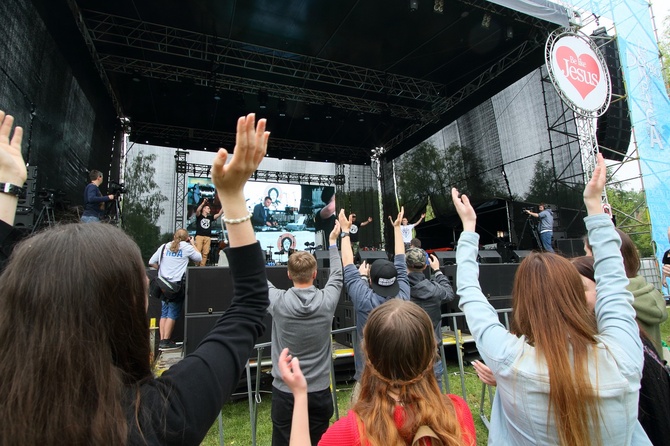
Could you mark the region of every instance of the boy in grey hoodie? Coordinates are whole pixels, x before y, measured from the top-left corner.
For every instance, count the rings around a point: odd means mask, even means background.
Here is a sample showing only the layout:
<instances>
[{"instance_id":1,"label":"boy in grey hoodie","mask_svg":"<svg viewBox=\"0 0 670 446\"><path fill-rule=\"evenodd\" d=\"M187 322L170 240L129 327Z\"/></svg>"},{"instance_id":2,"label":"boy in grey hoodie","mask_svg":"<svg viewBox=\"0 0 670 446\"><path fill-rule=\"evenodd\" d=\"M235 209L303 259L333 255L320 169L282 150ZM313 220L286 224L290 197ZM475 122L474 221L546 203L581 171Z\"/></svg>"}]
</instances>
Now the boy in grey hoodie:
<instances>
[{"instance_id":1,"label":"boy in grey hoodie","mask_svg":"<svg viewBox=\"0 0 670 446\"><path fill-rule=\"evenodd\" d=\"M289 257L288 266L288 274L294 286L288 290L277 289L268 280L270 304L268 310L273 319L271 338L272 374L274 378L271 415L273 425L272 446L289 445L293 407L293 395L282 379L277 364L282 350L287 347L291 355L300 358L300 365L308 384L308 400L311 443L316 445L327 428L333 412L333 403L330 388L331 332L333 316L339 300L343 284L342 265L336 242L340 233L340 224L336 221L335 226L329 236L330 277L322 291L313 285L317 272L317 265L313 255L303 251L296 252Z\"/></svg>"},{"instance_id":2,"label":"boy in grey hoodie","mask_svg":"<svg viewBox=\"0 0 670 446\"><path fill-rule=\"evenodd\" d=\"M434 275L432 279L428 279L424 273L426 266L426 252L420 248L412 247L407 251L406 260L408 271L408 276L411 288L410 293L410 300L423 308L428 314L432 321L438 346L442 345L441 320L441 303L454 300L455 294L449 280L439 269L439 261L434 255L430 256L430 266ZM442 383L443 367L441 355L438 355L434 367L434 372L440 388L442 391Z\"/></svg>"}]
</instances>

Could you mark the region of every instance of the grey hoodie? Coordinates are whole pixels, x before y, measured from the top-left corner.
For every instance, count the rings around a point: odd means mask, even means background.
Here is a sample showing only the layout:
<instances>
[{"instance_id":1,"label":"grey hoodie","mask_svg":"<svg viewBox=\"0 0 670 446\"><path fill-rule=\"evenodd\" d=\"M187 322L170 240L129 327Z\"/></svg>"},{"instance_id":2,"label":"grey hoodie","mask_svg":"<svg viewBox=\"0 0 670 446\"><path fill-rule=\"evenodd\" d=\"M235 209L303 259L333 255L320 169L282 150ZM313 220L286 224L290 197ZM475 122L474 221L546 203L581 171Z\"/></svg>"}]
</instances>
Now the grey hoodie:
<instances>
[{"instance_id":1,"label":"grey hoodie","mask_svg":"<svg viewBox=\"0 0 670 446\"><path fill-rule=\"evenodd\" d=\"M340 298L343 282L342 264L337 247L330 247L330 278L322 291L316 287L300 288L293 287L286 291L275 288L268 280L270 304L267 311L273 316L271 339L272 374L274 378L273 384L278 390L289 393L292 391L283 383L277 365L282 349L288 347L291 355L299 358L301 368L308 383L308 392L322 391L330 386L331 331L333 316Z\"/></svg>"}]
</instances>

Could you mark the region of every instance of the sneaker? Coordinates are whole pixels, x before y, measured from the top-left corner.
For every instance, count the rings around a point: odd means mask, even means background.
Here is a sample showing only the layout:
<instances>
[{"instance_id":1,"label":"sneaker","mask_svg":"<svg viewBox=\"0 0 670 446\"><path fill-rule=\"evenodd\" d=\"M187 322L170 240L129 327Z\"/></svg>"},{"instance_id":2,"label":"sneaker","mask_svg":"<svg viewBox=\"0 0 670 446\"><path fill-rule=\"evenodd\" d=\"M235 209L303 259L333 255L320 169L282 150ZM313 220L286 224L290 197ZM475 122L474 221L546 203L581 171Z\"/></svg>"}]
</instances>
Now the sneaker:
<instances>
[{"instance_id":1,"label":"sneaker","mask_svg":"<svg viewBox=\"0 0 670 446\"><path fill-rule=\"evenodd\" d=\"M161 340L159 344L159 350L169 350L182 348L170 340Z\"/></svg>"}]
</instances>

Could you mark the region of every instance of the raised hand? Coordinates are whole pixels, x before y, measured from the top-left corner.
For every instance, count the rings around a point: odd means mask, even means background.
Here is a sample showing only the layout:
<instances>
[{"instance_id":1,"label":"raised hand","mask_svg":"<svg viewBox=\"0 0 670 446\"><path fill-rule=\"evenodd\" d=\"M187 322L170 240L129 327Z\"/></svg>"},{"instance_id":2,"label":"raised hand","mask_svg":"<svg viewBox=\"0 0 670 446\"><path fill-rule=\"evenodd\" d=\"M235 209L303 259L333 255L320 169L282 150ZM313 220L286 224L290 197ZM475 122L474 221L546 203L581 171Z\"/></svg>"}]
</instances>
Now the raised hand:
<instances>
[{"instance_id":1,"label":"raised hand","mask_svg":"<svg viewBox=\"0 0 670 446\"><path fill-rule=\"evenodd\" d=\"M591 178L585 187L583 195L585 205L588 215L603 213L602 202L602 195L606 182L606 175L607 177L606 166L602 154L598 153L597 158L597 164L594 170Z\"/></svg>"},{"instance_id":2,"label":"raised hand","mask_svg":"<svg viewBox=\"0 0 670 446\"><path fill-rule=\"evenodd\" d=\"M349 232L352 224L352 216L347 217L345 213L344 209L341 209L338 215L338 221L343 232Z\"/></svg>"},{"instance_id":3,"label":"raised hand","mask_svg":"<svg viewBox=\"0 0 670 446\"><path fill-rule=\"evenodd\" d=\"M359 267L359 274L361 275L368 276L369 278L370 270L370 264L367 263L367 261L363 261Z\"/></svg>"},{"instance_id":4,"label":"raised hand","mask_svg":"<svg viewBox=\"0 0 670 446\"><path fill-rule=\"evenodd\" d=\"M476 214L467 196L464 194L459 197L459 193L456 188L452 188L452 198L454 205L463 225L463 230L474 232L476 224Z\"/></svg>"},{"instance_id":5,"label":"raised hand","mask_svg":"<svg viewBox=\"0 0 670 446\"><path fill-rule=\"evenodd\" d=\"M334 223L334 227L329 236L329 241L331 246L332 245L336 244L336 243L341 231L340 227L340 223L337 219Z\"/></svg>"},{"instance_id":6,"label":"raised hand","mask_svg":"<svg viewBox=\"0 0 670 446\"><path fill-rule=\"evenodd\" d=\"M430 260L430 266L433 272L434 271L438 271L440 267L440 263L438 258L433 254L432 254L429 256Z\"/></svg>"},{"instance_id":7,"label":"raised hand","mask_svg":"<svg viewBox=\"0 0 670 446\"><path fill-rule=\"evenodd\" d=\"M224 197L233 194L242 193L244 186L251 174L255 171L266 154L268 139L270 133L265 131L266 125L266 119L261 119L256 126L255 119L255 114L251 113L245 117L239 117L237 124L237 132L233 158L230 163L226 165L228 153L224 148L219 150L212 164L212 178L222 203L226 203Z\"/></svg>"},{"instance_id":8,"label":"raised hand","mask_svg":"<svg viewBox=\"0 0 670 446\"><path fill-rule=\"evenodd\" d=\"M399 227L401 223L404 216L404 206L402 206L400 211L396 219L394 221L393 219L390 215L389 217L389 221L390 220L394 227Z\"/></svg>"},{"instance_id":9,"label":"raised hand","mask_svg":"<svg viewBox=\"0 0 670 446\"><path fill-rule=\"evenodd\" d=\"M475 360L472 364L480 380L484 383L491 386L497 386L497 383L495 377L492 372L490 368L483 363L479 361Z\"/></svg>"},{"instance_id":10,"label":"raised hand","mask_svg":"<svg viewBox=\"0 0 670 446\"><path fill-rule=\"evenodd\" d=\"M27 177L27 172L26 165L22 157L21 148L23 133L22 127L16 127L10 141L10 134L13 126L14 120L13 116L7 115L2 111L0 112L0 182L10 183L19 186L23 186Z\"/></svg>"},{"instance_id":11,"label":"raised hand","mask_svg":"<svg viewBox=\"0 0 670 446\"><path fill-rule=\"evenodd\" d=\"M278 365L279 370L282 380L294 394L297 392L307 392L307 382L300 368L299 361L297 357L293 357L289 353L288 348L284 348L279 356Z\"/></svg>"}]
</instances>

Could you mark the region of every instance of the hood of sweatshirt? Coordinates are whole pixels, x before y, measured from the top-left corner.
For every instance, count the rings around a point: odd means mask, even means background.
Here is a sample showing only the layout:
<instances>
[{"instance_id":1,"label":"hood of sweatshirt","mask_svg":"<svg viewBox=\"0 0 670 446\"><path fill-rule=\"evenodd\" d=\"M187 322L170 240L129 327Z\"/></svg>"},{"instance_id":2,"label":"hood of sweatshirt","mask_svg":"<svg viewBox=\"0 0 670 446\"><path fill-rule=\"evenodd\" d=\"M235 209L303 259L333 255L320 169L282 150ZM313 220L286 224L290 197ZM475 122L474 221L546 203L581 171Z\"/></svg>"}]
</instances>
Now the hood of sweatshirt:
<instances>
[{"instance_id":1,"label":"hood of sweatshirt","mask_svg":"<svg viewBox=\"0 0 670 446\"><path fill-rule=\"evenodd\" d=\"M286 308L295 315L303 316L310 315L319 309L323 301L323 291L313 286L306 288L299 288L293 287L286 291L283 302Z\"/></svg>"},{"instance_id":2,"label":"hood of sweatshirt","mask_svg":"<svg viewBox=\"0 0 670 446\"><path fill-rule=\"evenodd\" d=\"M431 281L426 278L424 272L409 272L408 277L410 284L410 297L413 299L423 300L431 298L433 294L435 286Z\"/></svg>"},{"instance_id":3,"label":"hood of sweatshirt","mask_svg":"<svg viewBox=\"0 0 670 446\"><path fill-rule=\"evenodd\" d=\"M630 283L627 289L632 292L634 298L633 305L636 312L636 316L639 321L645 324L652 325L656 325L665 321L668 317L665 300L662 294L651 284L647 283L643 276L639 276L629 279Z\"/></svg>"}]
</instances>

